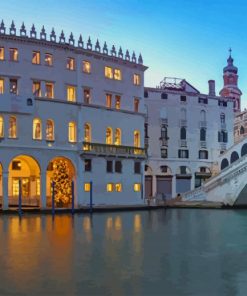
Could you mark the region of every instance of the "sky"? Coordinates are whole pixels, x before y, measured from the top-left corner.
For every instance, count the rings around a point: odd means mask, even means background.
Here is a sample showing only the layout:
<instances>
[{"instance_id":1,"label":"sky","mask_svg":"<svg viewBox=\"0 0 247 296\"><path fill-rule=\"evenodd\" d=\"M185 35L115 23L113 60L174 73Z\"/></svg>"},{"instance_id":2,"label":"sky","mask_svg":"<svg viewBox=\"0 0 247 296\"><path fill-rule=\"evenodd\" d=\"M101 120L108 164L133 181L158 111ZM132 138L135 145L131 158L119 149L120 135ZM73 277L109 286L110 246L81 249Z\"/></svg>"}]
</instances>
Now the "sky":
<instances>
[{"instance_id":1,"label":"sky","mask_svg":"<svg viewBox=\"0 0 247 296\"><path fill-rule=\"evenodd\" d=\"M29 32L32 23L39 31L43 24L48 34L54 26L57 36L59 36L62 29L68 37L71 31L77 39L81 33L84 41L90 36L93 43L99 38L102 47L105 40L109 48L114 44L118 49L120 45L124 50L129 49L132 53L133 49L137 55L141 52L145 65L149 67L145 74L145 86L156 87L164 77L176 77L185 79L203 93L208 93L208 80L212 79L216 80L216 92L218 93L223 85L222 72L229 54L228 50L231 46L234 63L239 68L239 88L243 91L242 102L242 109L247 108L247 56L246 52L247 44L247 1L243 0L147 0L117 0L113 1L107 0L44 0L40 1L20 0L10 0L1 2L1 16L8 28L13 19L18 30L23 20Z\"/></svg>"}]
</instances>

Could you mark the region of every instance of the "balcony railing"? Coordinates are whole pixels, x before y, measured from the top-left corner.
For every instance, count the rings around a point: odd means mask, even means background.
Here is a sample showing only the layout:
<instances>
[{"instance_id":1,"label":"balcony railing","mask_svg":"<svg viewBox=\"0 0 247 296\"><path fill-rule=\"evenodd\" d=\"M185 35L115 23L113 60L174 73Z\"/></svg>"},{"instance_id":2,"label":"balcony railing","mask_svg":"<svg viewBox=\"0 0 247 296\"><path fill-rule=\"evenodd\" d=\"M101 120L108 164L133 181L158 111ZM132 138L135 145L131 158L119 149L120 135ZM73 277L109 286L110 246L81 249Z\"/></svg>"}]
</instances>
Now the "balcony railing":
<instances>
[{"instance_id":1,"label":"balcony railing","mask_svg":"<svg viewBox=\"0 0 247 296\"><path fill-rule=\"evenodd\" d=\"M220 149L222 150L226 150L226 143L221 142L220 145Z\"/></svg>"},{"instance_id":2,"label":"balcony railing","mask_svg":"<svg viewBox=\"0 0 247 296\"><path fill-rule=\"evenodd\" d=\"M96 155L113 156L131 157L136 158L146 158L146 149L144 148L140 148L129 146L112 145L106 144L95 143L83 142L82 153L80 154L92 154Z\"/></svg>"},{"instance_id":3,"label":"balcony railing","mask_svg":"<svg viewBox=\"0 0 247 296\"><path fill-rule=\"evenodd\" d=\"M207 122L205 121L200 121L199 126L201 128L206 128L207 126Z\"/></svg>"},{"instance_id":4,"label":"balcony railing","mask_svg":"<svg viewBox=\"0 0 247 296\"><path fill-rule=\"evenodd\" d=\"M185 140L179 140L179 143L180 147L187 147L187 141Z\"/></svg>"},{"instance_id":5,"label":"balcony railing","mask_svg":"<svg viewBox=\"0 0 247 296\"><path fill-rule=\"evenodd\" d=\"M206 141L200 141L200 148L207 148L207 144Z\"/></svg>"},{"instance_id":6,"label":"balcony railing","mask_svg":"<svg viewBox=\"0 0 247 296\"><path fill-rule=\"evenodd\" d=\"M180 120L180 127L186 127L187 125L187 120Z\"/></svg>"}]
</instances>

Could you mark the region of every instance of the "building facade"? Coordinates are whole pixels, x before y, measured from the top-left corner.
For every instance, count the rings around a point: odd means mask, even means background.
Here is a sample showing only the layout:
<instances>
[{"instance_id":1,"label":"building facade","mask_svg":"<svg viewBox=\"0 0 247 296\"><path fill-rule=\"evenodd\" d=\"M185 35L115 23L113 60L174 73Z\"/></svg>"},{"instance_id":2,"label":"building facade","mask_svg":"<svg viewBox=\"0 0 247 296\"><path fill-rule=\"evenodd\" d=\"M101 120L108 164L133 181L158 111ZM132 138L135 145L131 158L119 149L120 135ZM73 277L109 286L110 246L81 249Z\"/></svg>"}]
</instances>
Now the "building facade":
<instances>
[{"instance_id":1,"label":"building facade","mask_svg":"<svg viewBox=\"0 0 247 296\"><path fill-rule=\"evenodd\" d=\"M233 106L234 100L230 98L215 96L215 81L209 80L209 94L202 94L185 80L173 78L165 78L157 88L146 87L144 93L145 103L148 111L145 128L146 144L148 144L148 162L145 169L145 191L146 197L164 195L168 198L175 197L176 194L185 192L199 186L217 170L217 161L218 155L233 145L233 129L234 117Z\"/></svg>"},{"instance_id":2,"label":"building facade","mask_svg":"<svg viewBox=\"0 0 247 296\"><path fill-rule=\"evenodd\" d=\"M63 32L57 37L54 30L48 35L43 27L38 35L34 25L28 33L23 23L18 33L13 21L8 31L2 21L0 28L0 174L0 188L1 204L4 209L17 204L18 196L21 191L23 204L45 208L51 206L53 192L56 207L70 207L74 194L76 206L89 204L90 192L92 188L93 204L143 204L144 163L146 156L144 145L144 130L145 112L143 98L144 88L143 84L145 67L141 56L137 59L134 52L130 57L129 50L124 55L121 48L117 51L114 45L109 50L106 43L102 48L98 41L93 45L90 38L85 43L80 36L76 43L72 33L67 41Z\"/></svg>"}]
</instances>

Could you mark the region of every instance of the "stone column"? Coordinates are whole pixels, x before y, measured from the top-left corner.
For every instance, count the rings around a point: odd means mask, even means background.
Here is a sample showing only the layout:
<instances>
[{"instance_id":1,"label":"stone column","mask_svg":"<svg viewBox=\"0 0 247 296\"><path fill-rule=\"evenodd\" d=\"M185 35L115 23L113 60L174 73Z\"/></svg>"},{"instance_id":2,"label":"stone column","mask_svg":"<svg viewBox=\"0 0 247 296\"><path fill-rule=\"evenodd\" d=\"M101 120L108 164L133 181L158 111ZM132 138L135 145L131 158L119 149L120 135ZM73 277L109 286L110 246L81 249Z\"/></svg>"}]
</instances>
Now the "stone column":
<instances>
[{"instance_id":1,"label":"stone column","mask_svg":"<svg viewBox=\"0 0 247 296\"><path fill-rule=\"evenodd\" d=\"M192 173L191 184L190 188L191 188L192 191L195 187L195 175L196 174Z\"/></svg>"},{"instance_id":2,"label":"stone column","mask_svg":"<svg viewBox=\"0 0 247 296\"><path fill-rule=\"evenodd\" d=\"M3 172L2 175L2 181L3 191L3 195L2 208L3 210L7 210L8 208L8 172Z\"/></svg>"},{"instance_id":3,"label":"stone column","mask_svg":"<svg viewBox=\"0 0 247 296\"><path fill-rule=\"evenodd\" d=\"M177 194L176 189L176 175L173 175L172 180L172 198L176 197Z\"/></svg>"},{"instance_id":4,"label":"stone column","mask_svg":"<svg viewBox=\"0 0 247 296\"><path fill-rule=\"evenodd\" d=\"M40 177L41 186L41 190L40 195L41 193L40 200L40 205L42 209L46 208L46 171L44 170L42 170Z\"/></svg>"},{"instance_id":5,"label":"stone column","mask_svg":"<svg viewBox=\"0 0 247 296\"><path fill-rule=\"evenodd\" d=\"M152 196L155 197L157 193L157 182L156 175L153 175L152 178Z\"/></svg>"}]
</instances>

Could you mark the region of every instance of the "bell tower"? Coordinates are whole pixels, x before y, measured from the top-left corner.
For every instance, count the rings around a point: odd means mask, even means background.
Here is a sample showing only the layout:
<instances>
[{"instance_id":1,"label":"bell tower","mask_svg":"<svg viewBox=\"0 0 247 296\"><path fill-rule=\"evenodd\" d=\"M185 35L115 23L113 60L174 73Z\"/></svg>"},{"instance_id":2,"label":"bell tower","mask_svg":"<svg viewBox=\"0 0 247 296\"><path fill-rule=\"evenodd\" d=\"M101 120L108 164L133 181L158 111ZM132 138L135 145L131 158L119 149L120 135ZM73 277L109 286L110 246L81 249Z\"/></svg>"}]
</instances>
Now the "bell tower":
<instances>
[{"instance_id":1,"label":"bell tower","mask_svg":"<svg viewBox=\"0 0 247 296\"><path fill-rule=\"evenodd\" d=\"M233 65L233 61L234 61L231 55L232 51L230 47L229 52L229 56L227 60L227 65L223 70L223 74L224 86L222 90L219 92L220 96L225 97L229 97L233 99L234 101L234 111L236 112L240 112L241 110L241 97L242 93L240 89L238 87L238 68Z\"/></svg>"}]
</instances>

